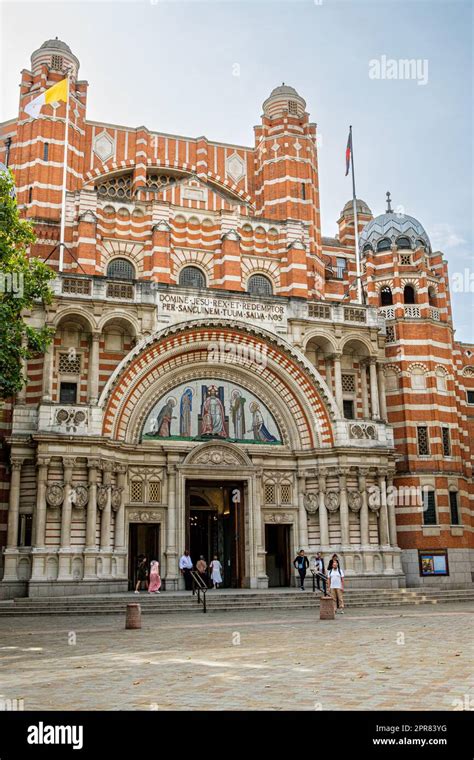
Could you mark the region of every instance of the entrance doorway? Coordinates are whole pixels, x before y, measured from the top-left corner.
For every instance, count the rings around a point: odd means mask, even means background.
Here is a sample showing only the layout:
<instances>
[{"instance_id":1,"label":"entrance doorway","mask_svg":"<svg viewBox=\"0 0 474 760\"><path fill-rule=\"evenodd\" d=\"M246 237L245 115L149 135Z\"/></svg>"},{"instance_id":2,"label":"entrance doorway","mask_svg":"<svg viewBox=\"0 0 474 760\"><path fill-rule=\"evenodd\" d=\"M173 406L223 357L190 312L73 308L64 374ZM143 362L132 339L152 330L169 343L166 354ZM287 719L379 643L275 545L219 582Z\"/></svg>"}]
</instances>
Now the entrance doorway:
<instances>
[{"instance_id":1,"label":"entrance doorway","mask_svg":"<svg viewBox=\"0 0 474 760\"><path fill-rule=\"evenodd\" d=\"M290 585L290 525L277 525L265 524L265 531L266 563L266 571L269 581L269 587L281 587Z\"/></svg>"},{"instance_id":2,"label":"entrance doorway","mask_svg":"<svg viewBox=\"0 0 474 760\"><path fill-rule=\"evenodd\" d=\"M194 566L202 554L209 565L215 555L219 557L223 570L223 586L233 588L242 587L245 574L245 549L243 483L230 481L223 483L212 481L202 481L188 480L186 484L186 540Z\"/></svg>"},{"instance_id":3,"label":"entrance doorway","mask_svg":"<svg viewBox=\"0 0 474 760\"><path fill-rule=\"evenodd\" d=\"M161 564L160 549L160 526L140 523L131 523L129 527L129 566L128 570L129 588L131 590L135 587L137 580L137 574L138 556L145 555L149 563L156 558Z\"/></svg>"}]
</instances>

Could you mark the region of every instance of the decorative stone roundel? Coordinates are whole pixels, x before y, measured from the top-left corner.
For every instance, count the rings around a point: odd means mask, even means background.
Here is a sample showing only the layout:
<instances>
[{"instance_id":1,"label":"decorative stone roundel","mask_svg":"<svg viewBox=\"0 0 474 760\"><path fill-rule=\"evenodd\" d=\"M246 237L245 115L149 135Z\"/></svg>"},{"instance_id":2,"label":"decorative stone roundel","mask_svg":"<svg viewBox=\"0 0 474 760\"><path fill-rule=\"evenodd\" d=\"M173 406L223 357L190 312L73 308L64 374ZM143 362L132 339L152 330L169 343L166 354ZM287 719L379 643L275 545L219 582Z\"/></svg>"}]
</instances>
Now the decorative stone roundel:
<instances>
[{"instance_id":1,"label":"decorative stone roundel","mask_svg":"<svg viewBox=\"0 0 474 760\"><path fill-rule=\"evenodd\" d=\"M113 487L112 490L111 500L111 504L113 511L116 511L121 507L122 495L123 488L117 487Z\"/></svg>"},{"instance_id":2,"label":"decorative stone roundel","mask_svg":"<svg viewBox=\"0 0 474 760\"><path fill-rule=\"evenodd\" d=\"M75 508L82 509L87 505L88 501L88 488L84 485L78 485L73 488L71 492L72 496L72 504Z\"/></svg>"},{"instance_id":3,"label":"decorative stone roundel","mask_svg":"<svg viewBox=\"0 0 474 760\"><path fill-rule=\"evenodd\" d=\"M340 499L338 491L328 491L325 496L325 501L326 507L329 512L333 512L337 511L340 505Z\"/></svg>"},{"instance_id":4,"label":"decorative stone roundel","mask_svg":"<svg viewBox=\"0 0 474 760\"><path fill-rule=\"evenodd\" d=\"M62 504L64 497L64 489L62 485L57 483L53 483L48 485L46 491L46 500L48 505L52 507L58 507Z\"/></svg>"},{"instance_id":5,"label":"decorative stone roundel","mask_svg":"<svg viewBox=\"0 0 474 760\"><path fill-rule=\"evenodd\" d=\"M304 494L304 505L306 510L309 514L313 514L317 512L319 506L317 494L313 492L309 492Z\"/></svg>"},{"instance_id":6,"label":"decorative stone roundel","mask_svg":"<svg viewBox=\"0 0 474 760\"><path fill-rule=\"evenodd\" d=\"M355 512L359 512L361 508L362 504L362 494L358 491L348 491L348 504L351 511Z\"/></svg>"},{"instance_id":7,"label":"decorative stone roundel","mask_svg":"<svg viewBox=\"0 0 474 760\"><path fill-rule=\"evenodd\" d=\"M97 490L97 505L100 510L104 509L107 503L108 493L108 487L104 485L100 485Z\"/></svg>"}]
</instances>

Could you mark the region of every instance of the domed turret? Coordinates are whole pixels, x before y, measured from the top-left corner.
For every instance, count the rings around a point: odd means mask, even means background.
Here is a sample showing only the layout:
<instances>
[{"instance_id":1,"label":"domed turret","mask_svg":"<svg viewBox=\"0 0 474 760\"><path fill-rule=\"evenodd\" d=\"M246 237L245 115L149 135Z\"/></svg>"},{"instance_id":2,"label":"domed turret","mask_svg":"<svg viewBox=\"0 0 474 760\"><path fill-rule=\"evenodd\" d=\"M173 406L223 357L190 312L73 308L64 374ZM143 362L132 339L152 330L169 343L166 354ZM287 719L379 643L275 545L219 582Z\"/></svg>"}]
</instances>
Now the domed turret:
<instances>
[{"instance_id":1,"label":"domed turret","mask_svg":"<svg viewBox=\"0 0 474 760\"><path fill-rule=\"evenodd\" d=\"M420 222L415 218L403 213L394 212L391 207L390 193L387 193L387 209L385 213L376 217L367 224L362 231L359 238L359 245L362 252L370 249L375 252L389 250L392 244L404 249L415 249L421 246L428 252L432 252L429 237Z\"/></svg>"},{"instance_id":2,"label":"domed turret","mask_svg":"<svg viewBox=\"0 0 474 760\"><path fill-rule=\"evenodd\" d=\"M368 205L364 201L360 199L356 199L356 204L357 214L372 216L372 212ZM353 217L353 201L349 200L345 205L341 213L341 217L347 218L348 217Z\"/></svg>"},{"instance_id":3,"label":"domed turret","mask_svg":"<svg viewBox=\"0 0 474 760\"><path fill-rule=\"evenodd\" d=\"M263 102L263 110L264 116L271 118L280 117L286 115L292 116L300 118L304 115L306 108L306 102L297 92L294 88L283 83L282 85L275 88L267 99Z\"/></svg>"},{"instance_id":4,"label":"domed turret","mask_svg":"<svg viewBox=\"0 0 474 760\"><path fill-rule=\"evenodd\" d=\"M42 65L46 65L49 70L64 73L69 69L73 78L77 78L80 64L78 59L72 52L70 48L67 44L57 38L45 41L40 48L33 52L31 59L31 69L33 74L39 73Z\"/></svg>"}]
</instances>

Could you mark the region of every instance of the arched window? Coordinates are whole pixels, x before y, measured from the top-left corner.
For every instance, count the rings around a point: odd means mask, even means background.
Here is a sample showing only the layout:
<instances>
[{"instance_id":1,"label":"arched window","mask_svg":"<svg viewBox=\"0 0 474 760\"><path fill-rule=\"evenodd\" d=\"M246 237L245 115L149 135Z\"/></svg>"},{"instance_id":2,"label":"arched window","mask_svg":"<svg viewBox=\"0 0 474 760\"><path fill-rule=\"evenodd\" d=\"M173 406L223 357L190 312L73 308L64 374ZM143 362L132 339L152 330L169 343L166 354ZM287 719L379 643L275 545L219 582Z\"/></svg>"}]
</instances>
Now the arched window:
<instances>
[{"instance_id":1,"label":"arched window","mask_svg":"<svg viewBox=\"0 0 474 760\"><path fill-rule=\"evenodd\" d=\"M366 243L363 248L363 252L366 253L373 250L371 245L370 243Z\"/></svg>"},{"instance_id":2,"label":"arched window","mask_svg":"<svg viewBox=\"0 0 474 760\"><path fill-rule=\"evenodd\" d=\"M205 276L202 271L198 268L193 266L188 266L181 270L179 277L179 285L184 286L198 288L206 288L206 280Z\"/></svg>"},{"instance_id":3,"label":"arched window","mask_svg":"<svg viewBox=\"0 0 474 760\"><path fill-rule=\"evenodd\" d=\"M435 373L436 379L437 390L443 392L447 392L447 374L442 367L437 368Z\"/></svg>"},{"instance_id":4,"label":"arched window","mask_svg":"<svg viewBox=\"0 0 474 760\"><path fill-rule=\"evenodd\" d=\"M437 306L437 301L436 292L434 288L429 286L428 291L428 295L429 305L434 307Z\"/></svg>"},{"instance_id":5,"label":"arched window","mask_svg":"<svg viewBox=\"0 0 474 760\"><path fill-rule=\"evenodd\" d=\"M380 306L386 306L393 305L393 300L391 288L388 286L383 286L380 291Z\"/></svg>"},{"instance_id":6,"label":"arched window","mask_svg":"<svg viewBox=\"0 0 474 760\"><path fill-rule=\"evenodd\" d=\"M126 280L133 280L135 277L135 268L127 259L117 258L110 262L107 268L107 277L115 279Z\"/></svg>"},{"instance_id":7,"label":"arched window","mask_svg":"<svg viewBox=\"0 0 474 760\"><path fill-rule=\"evenodd\" d=\"M404 290L404 303L407 304L415 304L416 302L415 290L413 286L411 285L405 285Z\"/></svg>"},{"instance_id":8,"label":"arched window","mask_svg":"<svg viewBox=\"0 0 474 760\"><path fill-rule=\"evenodd\" d=\"M391 392L398 391L399 387L399 380L397 372L392 368L387 368L385 372L385 388L387 392Z\"/></svg>"},{"instance_id":9,"label":"arched window","mask_svg":"<svg viewBox=\"0 0 474 760\"><path fill-rule=\"evenodd\" d=\"M269 279L264 276L259 274L255 274L249 278L247 288L248 292L254 295L268 296L273 294L273 290L272 285Z\"/></svg>"},{"instance_id":10,"label":"arched window","mask_svg":"<svg viewBox=\"0 0 474 760\"><path fill-rule=\"evenodd\" d=\"M411 371L411 385L412 389L417 390L426 390L426 373L422 367L414 367Z\"/></svg>"},{"instance_id":11,"label":"arched window","mask_svg":"<svg viewBox=\"0 0 474 760\"><path fill-rule=\"evenodd\" d=\"M385 238L379 241L377 245L377 251L382 252L380 251L385 251L390 250L391 246L391 242L389 239Z\"/></svg>"},{"instance_id":12,"label":"arched window","mask_svg":"<svg viewBox=\"0 0 474 760\"><path fill-rule=\"evenodd\" d=\"M411 249L411 244L409 238L402 236L397 239L397 248L400 249Z\"/></svg>"}]
</instances>

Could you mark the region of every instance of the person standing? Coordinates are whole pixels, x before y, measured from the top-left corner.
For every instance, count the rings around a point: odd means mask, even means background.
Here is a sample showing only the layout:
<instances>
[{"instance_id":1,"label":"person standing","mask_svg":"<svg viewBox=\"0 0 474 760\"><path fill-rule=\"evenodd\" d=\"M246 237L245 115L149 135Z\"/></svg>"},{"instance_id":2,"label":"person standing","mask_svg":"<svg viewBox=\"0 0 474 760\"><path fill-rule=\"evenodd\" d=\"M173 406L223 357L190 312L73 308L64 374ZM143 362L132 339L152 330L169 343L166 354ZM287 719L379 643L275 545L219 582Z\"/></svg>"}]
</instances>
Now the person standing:
<instances>
[{"instance_id":1,"label":"person standing","mask_svg":"<svg viewBox=\"0 0 474 760\"><path fill-rule=\"evenodd\" d=\"M217 589L222 582L222 566L218 558L218 555L214 555L214 557L210 565L211 573L211 577L213 584L214 589Z\"/></svg>"},{"instance_id":2,"label":"person standing","mask_svg":"<svg viewBox=\"0 0 474 760\"><path fill-rule=\"evenodd\" d=\"M320 592L321 590L321 580L323 584L323 592L326 596L326 592L325 571L324 560L322 557L320 552L318 552L315 559L315 570L318 574L316 578L317 587ZM320 578L322 574L325 578Z\"/></svg>"},{"instance_id":3,"label":"person standing","mask_svg":"<svg viewBox=\"0 0 474 760\"><path fill-rule=\"evenodd\" d=\"M159 563L157 560L153 560L150 564L149 582L148 589L148 593L160 593L161 581Z\"/></svg>"},{"instance_id":4,"label":"person standing","mask_svg":"<svg viewBox=\"0 0 474 760\"><path fill-rule=\"evenodd\" d=\"M184 553L181 557L179 561L179 568L181 573L184 577L185 585L186 590L192 590L192 580L191 571L193 568L193 563L189 553L189 549L185 549Z\"/></svg>"},{"instance_id":5,"label":"person standing","mask_svg":"<svg viewBox=\"0 0 474 760\"><path fill-rule=\"evenodd\" d=\"M305 554L304 550L302 548L298 554L296 558L294 559L293 564L297 569L300 577L301 589L303 591L305 590L304 585L306 573L309 566L309 561Z\"/></svg>"},{"instance_id":6,"label":"person standing","mask_svg":"<svg viewBox=\"0 0 474 760\"><path fill-rule=\"evenodd\" d=\"M201 556L196 564L196 568L203 582L208 586L207 563L203 555L199 555Z\"/></svg>"},{"instance_id":7,"label":"person standing","mask_svg":"<svg viewBox=\"0 0 474 760\"><path fill-rule=\"evenodd\" d=\"M344 573L340 567L338 559L333 558L331 568L328 572L328 577L330 592L333 599L336 613L344 614L344 600L343 596L344 584Z\"/></svg>"},{"instance_id":8,"label":"person standing","mask_svg":"<svg viewBox=\"0 0 474 760\"><path fill-rule=\"evenodd\" d=\"M137 577L137 581L135 589L135 593L138 594L141 588L142 583L145 583L145 589L149 588L148 587L148 566L146 556L142 555L138 556Z\"/></svg>"}]
</instances>

